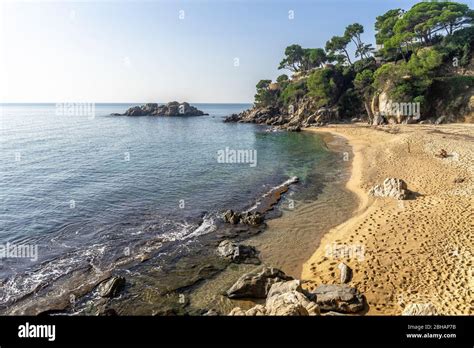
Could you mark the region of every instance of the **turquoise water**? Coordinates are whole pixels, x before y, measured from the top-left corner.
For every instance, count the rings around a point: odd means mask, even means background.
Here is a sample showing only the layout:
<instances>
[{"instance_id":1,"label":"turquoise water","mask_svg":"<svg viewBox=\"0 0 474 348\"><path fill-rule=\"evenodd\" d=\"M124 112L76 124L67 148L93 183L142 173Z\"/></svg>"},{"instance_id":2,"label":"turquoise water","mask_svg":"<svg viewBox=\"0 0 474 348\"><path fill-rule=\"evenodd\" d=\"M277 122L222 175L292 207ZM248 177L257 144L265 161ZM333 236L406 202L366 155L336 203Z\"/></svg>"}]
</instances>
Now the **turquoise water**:
<instances>
[{"instance_id":1,"label":"turquoise water","mask_svg":"<svg viewBox=\"0 0 474 348\"><path fill-rule=\"evenodd\" d=\"M59 277L83 266L84 260L99 267L117 258L125 246L130 248L158 236L171 241L185 240L216 231L212 227L218 213L227 208L242 209L250 207L260 195L294 175L300 177L302 187L317 164L322 165L330 155L320 138L311 134L265 132L265 127L248 124L230 124L222 122L224 117L250 107L243 104L194 104L210 116L192 117L118 117L109 115L115 112L123 112L132 104L96 104L94 117L57 115L55 104L2 105L0 132L0 246L9 243L38 246L37 261L30 258L1 258L0 278L4 285L0 290L0 306L44 283L51 284ZM217 163L217 153L226 148L238 150L255 150L257 154L257 165L253 167L248 163Z\"/></svg>"}]
</instances>

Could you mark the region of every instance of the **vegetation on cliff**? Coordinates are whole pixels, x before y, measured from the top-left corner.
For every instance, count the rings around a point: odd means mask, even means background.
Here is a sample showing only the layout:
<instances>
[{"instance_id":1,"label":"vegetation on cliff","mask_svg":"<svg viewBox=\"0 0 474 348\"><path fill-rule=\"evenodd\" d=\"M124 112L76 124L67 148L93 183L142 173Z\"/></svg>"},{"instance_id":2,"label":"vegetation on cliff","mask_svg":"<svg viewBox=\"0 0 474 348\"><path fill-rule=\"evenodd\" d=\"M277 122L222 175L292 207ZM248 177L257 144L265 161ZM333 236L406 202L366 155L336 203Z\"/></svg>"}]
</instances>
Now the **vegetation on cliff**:
<instances>
[{"instance_id":1,"label":"vegetation on cliff","mask_svg":"<svg viewBox=\"0 0 474 348\"><path fill-rule=\"evenodd\" d=\"M400 110L390 109L393 104L416 104L420 106L422 118L445 116L449 119L469 112L469 98L473 93L474 78L473 67L474 33L474 11L464 4L453 2L442 1L438 2L420 2L407 11L400 9L393 9L377 17L375 23L377 50L369 43L363 42L361 36L364 32L364 27L357 23L348 25L342 35L330 38L324 48L304 48L296 44L287 47L278 69L290 70L291 76L283 74L274 81L262 80L256 85L255 106L253 111L245 112L239 116L234 115L230 120L264 123L278 125L303 126L320 122L336 121L348 117L366 118L370 123L380 123L389 121L391 116L395 116L396 122L410 121L412 115L400 115ZM440 88L449 88L440 96ZM437 107L432 107L436 97ZM349 52L354 52L353 58Z\"/></svg>"}]
</instances>

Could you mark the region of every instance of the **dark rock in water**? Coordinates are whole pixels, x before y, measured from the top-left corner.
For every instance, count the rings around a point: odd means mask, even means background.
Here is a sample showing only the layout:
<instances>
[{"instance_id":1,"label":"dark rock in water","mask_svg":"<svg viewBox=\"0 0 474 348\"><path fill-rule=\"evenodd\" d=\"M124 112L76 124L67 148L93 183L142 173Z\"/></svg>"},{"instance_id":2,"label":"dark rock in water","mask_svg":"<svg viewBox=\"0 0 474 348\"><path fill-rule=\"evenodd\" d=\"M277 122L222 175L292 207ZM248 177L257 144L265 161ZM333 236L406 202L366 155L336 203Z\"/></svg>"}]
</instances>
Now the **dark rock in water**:
<instances>
[{"instance_id":1,"label":"dark rock in water","mask_svg":"<svg viewBox=\"0 0 474 348\"><path fill-rule=\"evenodd\" d=\"M229 116L224 119L224 122L237 122L241 119L240 118L239 114L233 114Z\"/></svg>"},{"instance_id":2,"label":"dark rock in water","mask_svg":"<svg viewBox=\"0 0 474 348\"><path fill-rule=\"evenodd\" d=\"M220 243L218 247L217 252L220 256L230 260L232 262L238 263L255 264L260 264L260 261L257 256L258 252L254 247L237 244L229 240L225 240Z\"/></svg>"},{"instance_id":3,"label":"dark rock in water","mask_svg":"<svg viewBox=\"0 0 474 348\"><path fill-rule=\"evenodd\" d=\"M258 212L251 212L239 213L235 212L232 210L228 210L223 214L223 218L225 222L233 224L237 224L240 223L252 226L257 226L263 223L263 216Z\"/></svg>"},{"instance_id":4,"label":"dark rock in water","mask_svg":"<svg viewBox=\"0 0 474 348\"><path fill-rule=\"evenodd\" d=\"M364 307L364 296L356 289L346 285L319 285L312 293L316 295L317 303L322 310L346 313L355 313L361 311Z\"/></svg>"},{"instance_id":5,"label":"dark rock in water","mask_svg":"<svg viewBox=\"0 0 474 348\"><path fill-rule=\"evenodd\" d=\"M246 212L241 215L241 221L244 225L245 224L253 226L257 226L263 223L263 216L258 212Z\"/></svg>"},{"instance_id":6,"label":"dark rock in water","mask_svg":"<svg viewBox=\"0 0 474 348\"><path fill-rule=\"evenodd\" d=\"M293 132L299 132L301 131L301 127L299 126L292 126L285 128L288 130L286 131Z\"/></svg>"},{"instance_id":7,"label":"dark rock in water","mask_svg":"<svg viewBox=\"0 0 474 348\"><path fill-rule=\"evenodd\" d=\"M117 296L123 289L125 285L125 278L120 276L114 276L99 284L98 289L99 295L102 297L109 297L111 298Z\"/></svg>"},{"instance_id":8,"label":"dark rock in water","mask_svg":"<svg viewBox=\"0 0 474 348\"><path fill-rule=\"evenodd\" d=\"M232 210L228 210L224 213L223 217L224 221L233 224L237 224L240 222L241 216L239 213L235 212Z\"/></svg>"},{"instance_id":9,"label":"dark rock in water","mask_svg":"<svg viewBox=\"0 0 474 348\"><path fill-rule=\"evenodd\" d=\"M265 298L267 295L272 285L276 283L293 279L292 277L288 276L280 270L272 267L268 267L264 266L244 275L240 278L237 281L225 294L230 298Z\"/></svg>"},{"instance_id":10,"label":"dark rock in water","mask_svg":"<svg viewBox=\"0 0 474 348\"><path fill-rule=\"evenodd\" d=\"M135 106L130 108L122 115L127 116L149 116L147 115L156 116L196 116L209 115L200 110L186 102L181 103L174 101L164 105L160 105L156 103L148 103L144 105L140 106ZM120 114L114 113L113 116L118 116L122 114Z\"/></svg>"}]
</instances>

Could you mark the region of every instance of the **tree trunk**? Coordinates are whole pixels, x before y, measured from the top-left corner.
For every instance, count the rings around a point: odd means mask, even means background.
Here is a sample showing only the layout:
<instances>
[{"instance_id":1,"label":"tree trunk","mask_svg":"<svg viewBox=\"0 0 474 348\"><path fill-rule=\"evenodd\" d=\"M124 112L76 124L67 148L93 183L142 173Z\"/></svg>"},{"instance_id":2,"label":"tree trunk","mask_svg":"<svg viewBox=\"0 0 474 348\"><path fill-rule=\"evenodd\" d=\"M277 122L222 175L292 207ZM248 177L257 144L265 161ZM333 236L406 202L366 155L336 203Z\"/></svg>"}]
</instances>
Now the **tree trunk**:
<instances>
[{"instance_id":1,"label":"tree trunk","mask_svg":"<svg viewBox=\"0 0 474 348\"><path fill-rule=\"evenodd\" d=\"M350 59L349 55L346 49L344 49L344 51L348 60L349 64L352 65L352 63Z\"/></svg>"},{"instance_id":2,"label":"tree trunk","mask_svg":"<svg viewBox=\"0 0 474 348\"><path fill-rule=\"evenodd\" d=\"M368 117L369 124L372 124L373 118L373 113L371 107L370 99L371 98L368 97L364 98L364 106L366 110Z\"/></svg>"}]
</instances>

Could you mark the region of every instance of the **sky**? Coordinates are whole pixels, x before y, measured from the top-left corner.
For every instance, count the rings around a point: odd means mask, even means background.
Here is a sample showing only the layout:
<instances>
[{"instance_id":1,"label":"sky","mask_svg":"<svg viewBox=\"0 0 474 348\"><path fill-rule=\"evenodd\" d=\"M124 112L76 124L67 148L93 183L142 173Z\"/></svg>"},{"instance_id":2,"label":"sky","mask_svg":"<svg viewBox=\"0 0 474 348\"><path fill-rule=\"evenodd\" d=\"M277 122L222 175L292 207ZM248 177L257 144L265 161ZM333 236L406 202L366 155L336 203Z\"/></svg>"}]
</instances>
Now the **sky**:
<instances>
[{"instance_id":1,"label":"sky","mask_svg":"<svg viewBox=\"0 0 474 348\"><path fill-rule=\"evenodd\" d=\"M127 0L63 1L16 1L2 0L0 6L0 102L167 102L171 100L206 103L252 103L257 82L262 79L274 79L285 71L277 70L286 46L297 43L304 47L324 47L327 40L334 35L341 35L347 25L356 22L364 26L363 40L374 44L374 23L376 17L393 8L410 8L417 1L401 0L216 0L169 1L161 0L135 1Z\"/></svg>"}]
</instances>

